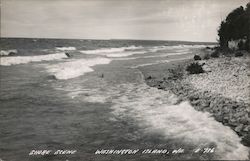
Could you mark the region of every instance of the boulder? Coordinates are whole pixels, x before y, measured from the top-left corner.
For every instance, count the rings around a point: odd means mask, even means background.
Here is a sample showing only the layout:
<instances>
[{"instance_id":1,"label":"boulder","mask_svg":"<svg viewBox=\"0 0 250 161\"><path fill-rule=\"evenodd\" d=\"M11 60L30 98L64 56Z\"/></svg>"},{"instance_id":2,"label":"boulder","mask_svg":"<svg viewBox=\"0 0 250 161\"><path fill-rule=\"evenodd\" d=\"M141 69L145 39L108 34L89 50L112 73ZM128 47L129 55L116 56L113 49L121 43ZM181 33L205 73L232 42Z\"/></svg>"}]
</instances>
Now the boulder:
<instances>
[{"instance_id":1,"label":"boulder","mask_svg":"<svg viewBox=\"0 0 250 161\"><path fill-rule=\"evenodd\" d=\"M250 133L247 134L247 135L242 138L242 142L245 146L249 146L250 148Z\"/></svg>"},{"instance_id":2,"label":"boulder","mask_svg":"<svg viewBox=\"0 0 250 161\"><path fill-rule=\"evenodd\" d=\"M243 131L248 132L250 132L250 125L248 125L244 127Z\"/></svg>"},{"instance_id":3,"label":"boulder","mask_svg":"<svg viewBox=\"0 0 250 161\"><path fill-rule=\"evenodd\" d=\"M191 103L193 105L199 105L200 104L200 100L192 100Z\"/></svg>"},{"instance_id":4,"label":"boulder","mask_svg":"<svg viewBox=\"0 0 250 161\"><path fill-rule=\"evenodd\" d=\"M212 52L210 56L214 58L218 58L220 54L218 51L214 51L213 54Z\"/></svg>"},{"instance_id":5,"label":"boulder","mask_svg":"<svg viewBox=\"0 0 250 161\"><path fill-rule=\"evenodd\" d=\"M152 79L152 76L149 76L145 79Z\"/></svg>"},{"instance_id":6,"label":"boulder","mask_svg":"<svg viewBox=\"0 0 250 161\"><path fill-rule=\"evenodd\" d=\"M160 84L158 84L157 87L159 89L166 89Z\"/></svg>"},{"instance_id":7,"label":"boulder","mask_svg":"<svg viewBox=\"0 0 250 161\"><path fill-rule=\"evenodd\" d=\"M65 54L68 58L72 57L72 55L68 53L65 53Z\"/></svg>"},{"instance_id":8,"label":"boulder","mask_svg":"<svg viewBox=\"0 0 250 161\"><path fill-rule=\"evenodd\" d=\"M205 60L211 59L210 58L210 54L206 53L203 58Z\"/></svg>"},{"instance_id":9,"label":"boulder","mask_svg":"<svg viewBox=\"0 0 250 161\"><path fill-rule=\"evenodd\" d=\"M235 57L242 57L244 55L243 52L239 51L235 53Z\"/></svg>"},{"instance_id":10,"label":"boulder","mask_svg":"<svg viewBox=\"0 0 250 161\"><path fill-rule=\"evenodd\" d=\"M233 118L229 116L229 123L232 127L233 126L237 127L238 125L236 119Z\"/></svg>"},{"instance_id":11,"label":"boulder","mask_svg":"<svg viewBox=\"0 0 250 161\"><path fill-rule=\"evenodd\" d=\"M202 107L209 107L210 103L211 102L207 101L203 100L201 104Z\"/></svg>"},{"instance_id":12,"label":"boulder","mask_svg":"<svg viewBox=\"0 0 250 161\"><path fill-rule=\"evenodd\" d=\"M220 122L223 122L223 117L220 115L215 115L216 120Z\"/></svg>"},{"instance_id":13,"label":"boulder","mask_svg":"<svg viewBox=\"0 0 250 161\"><path fill-rule=\"evenodd\" d=\"M201 60L201 57L198 55L194 55L194 60Z\"/></svg>"},{"instance_id":14,"label":"boulder","mask_svg":"<svg viewBox=\"0 0 250 161\"><path fill-rule=\"evenodd\" d=\"M244 125L242 124L239 125L235 127L237 128L233 129L237 132L241 132L243 128Z\"/></svg>"},{"instance_id":15,"label":"boulder","mask_svg":"<svg viewBox=\"0 0 250 161\"><path fill-rule=\"evenodd\" d=\"M47 79L53 80L57 80L56 76L54 75L49 75L48 77L47 75Z\"/></svg>"},{"instance_id":16,"label":"boulder","mask_svg":"<svg viewBox=\"0 0 250 161\"><path fill-rule=\"evenodd\" d=\"M210 67L207 65L203 65L202 67L205 72L211 72L212 71Z\"/></svg>"},{"instance_id":17,"label":"boulder","mask_svg":"<svg viewBox=\"0 0 250 161\"><path fill-rule=\"evenodd\" d=\"M206 64L206 61L202 60L201 60L197 63L202 66Z\"/></svg>"}]
</instances>

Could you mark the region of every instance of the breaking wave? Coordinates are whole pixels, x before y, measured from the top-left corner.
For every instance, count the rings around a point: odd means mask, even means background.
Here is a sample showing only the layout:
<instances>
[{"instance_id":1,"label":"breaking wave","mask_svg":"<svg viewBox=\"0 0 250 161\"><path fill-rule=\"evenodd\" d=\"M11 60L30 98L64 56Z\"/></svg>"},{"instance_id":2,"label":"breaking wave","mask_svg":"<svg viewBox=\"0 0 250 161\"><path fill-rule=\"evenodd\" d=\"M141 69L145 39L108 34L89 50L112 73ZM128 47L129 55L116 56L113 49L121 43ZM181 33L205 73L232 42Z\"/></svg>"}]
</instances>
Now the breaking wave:
<instances>
[{"instance_id":1,"label":"breaking wave","mask_svg":"<svg viewBox=\"0 0 250 161\"><path fill-rule=\"evenodd\" d=\"M183 102L174 106L177 101L177 97L168 91L164 91L149 87L145 85L138 86L130 85L126 85L128 90L121 96L112 102L117 103L112 107L116 116L128 118L128 116L136 119L141 126L146 126L145 132L162 134L167 139L175 139L198 146L207 146L213 144L216 146L215 154L220 158L216 158L228 160L229 159L235 160L244 159L248 159L248 148L244 146L240 143L241 140L235 132L228 127L223 125L215 120L209 113L197 111L187 102Z\"/></svg>"},{"instance_id":2,"label":"breaking wave","mask_svg":"<svg viewBox=\"0 0 250 161\"><path fill-rule=\"evenodd\" d=\"M85 74L86 73L94 71L91 67L100 64L108 64L112 61L110 59L104 58L95 58L91 59L83 59L73 60L56 64L52 65L46 66L48 72L52 74L58 79L69 79L77 77Z\"/></svg>"},{"instance_id":3,"label":"breaking wave","mask_svg":"<svg viewBox=\"0 0 250 161\"><path fill-rule=\"evenodd\" d=\"M126 57L137 54L144 54L147 52L143 51L136 51L132 52L123 52L117 53L111 54L113 53L107 54L104 55L111 58L113 58Z\"/></svg>"},{"instance_id":4,"label":"breaking wave","mask_svg":"<svg viewBox=\"0 0 250 161\"><path fill-rule=\"evenodd\" d=\"M11 50L1 50L0 52L0 56L6 56L10 55L17 54L17 50L15 49Z\"/></svg>"},{"instance_id":5,"label":"breaking wave","mask_svg":"<svg viewBox=\"0 0 250 161\"><path fill-rule=\"evenodd\" d=\"M179 52L177 53L170 53L167 55L171 55L188 54L189 50L190 49L203 48L207 47L204 45L177 45L173 46L158 46L150 47L134 46L115 48L104 48L93 50L85 50L79 51L84 54L89 54L100 55L112 58L126 57L137 54L144 54L150 52L156 52L166 50L174 50ZM154 57L158 57L156 56L151 56Z\"/></svg>"},{"instance_id":6,"label":"breaking wave","mask_svg":"<svg viewBox=\"0 0 250 161\"><path fill-rule=\"evenodd\" d=\"M155 52L165 50L173 50L171 49L178 50L187 51L187 49L196 49L208 47L213 47L216 45L175 45L173 46L155 46L149 49L150 52Z\"/></svg>"},{"instance_id":7,"label":"breaking wave","mask_svg":"<svg viewBox=\"0 0 250 161\"><path fill-rule=\"evenodd\" d=\"M143 51L119 51L115 52L108 52L98 53L98 55L107 56L105 57L113 58L126 57L137 54L144 54L147 52ZM81 51L81 52L86 54L85 52Z\"/></svg>"},{"instance_id":8,"label":"breaking wave","mask_svg":"<svg viewBox=\"0 0 250 161\"><path fill-rule=\"evenodd\" d=\"M169 53L161 55L153 55L141 57L142 58L151 58L164 57L176 55L181 55L190 54L190 52L179 52L175 53Z\"/></svg>"},{"instance_id":9,"label":"breaking wave","mask_svg":"<svg viewBox=\"0 0 250 161\"><path fill-rule=\"evenodd\" d=\"M31 62L35 62L48 61L61 59L66 58L68 57L63 53L57 53L55 54L44 55L34 56L21 56L5 57L1 57L0 65L5 66L15 65L20 64L26 64Z\"/></svg>"},{"instance_id":10,"label":"breaking wave","mask_svg":"<svg viewBox=\"0 0 250 161\"><path fill-rule=\"evenodd\" d=\"M95 54L99 55L99 54L103 55L102 54L106 55L108 53L113 53L127 51L138 49L139 49L143 48L141 46L135 47L137 46L130 46L128 47L112 48L104 48L93 50L85 50L81 51L81 53L88 54Z\"/></svg>"},{"instance_id":11,"label":"breaking wave","mask_svg":"<svg viewBox=\"0 0 250 161\"><path fill-rule=\"evenodd\" d=\"M74 47L56 47L57 50L66 51L72 51L77 49Z\"/></svg>"},{"instance_id":12,"label":"breaking wave","mask_svg":"<svg viewBox=\"0 0 250 161\"><path fill-rule=\"evenodd\" d=\"M112 102L114 106L112 106L114 118L129 119L127 118L135 119L139 126L143 129L145 133L159 134L166 138L166 140L180 141L189 145L193 145L198 148L210 147L212 145L215 149L214 155L215 159L232 160L241 160L248 159L248 153L249 149L240 143L241 140L235 132L228 127L216 121L209 113L197 111L191 106L189 102L183 102L176 105L178 98L169 91L165 91L150 87L144 84L139 85L137 84L123 84L119 85L93 91L87 96L81 97L80 99L85 101L103 103L108 102Z\"/></svg>"}]
</instances>

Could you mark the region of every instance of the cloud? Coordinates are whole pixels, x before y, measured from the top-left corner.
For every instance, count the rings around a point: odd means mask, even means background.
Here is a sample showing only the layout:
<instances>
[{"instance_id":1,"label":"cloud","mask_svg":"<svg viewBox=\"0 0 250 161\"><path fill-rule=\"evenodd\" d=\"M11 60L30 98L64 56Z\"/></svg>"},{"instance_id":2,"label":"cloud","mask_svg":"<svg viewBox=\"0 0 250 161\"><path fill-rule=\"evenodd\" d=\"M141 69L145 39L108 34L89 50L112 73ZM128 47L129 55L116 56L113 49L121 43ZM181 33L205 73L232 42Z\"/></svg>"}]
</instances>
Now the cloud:
<instances>
[{"instance_id":1,"label":"cloud","mask_svg":"<svg viewBox=\"0 0 250 161\"><path fill-rule=\"evenodd\" d=\"M179 40L202 41L215 41L217 33L216 32L221 20L233 9L241 5L245 5L248 0L197 0L130 0L126 1L122 0L76 0L72 1L64 0L2 0L2 17L1 32L4 37L35 37L58 38L87 38L108 39L113 38L148 39Z\"/></svg>"}]
</instances>

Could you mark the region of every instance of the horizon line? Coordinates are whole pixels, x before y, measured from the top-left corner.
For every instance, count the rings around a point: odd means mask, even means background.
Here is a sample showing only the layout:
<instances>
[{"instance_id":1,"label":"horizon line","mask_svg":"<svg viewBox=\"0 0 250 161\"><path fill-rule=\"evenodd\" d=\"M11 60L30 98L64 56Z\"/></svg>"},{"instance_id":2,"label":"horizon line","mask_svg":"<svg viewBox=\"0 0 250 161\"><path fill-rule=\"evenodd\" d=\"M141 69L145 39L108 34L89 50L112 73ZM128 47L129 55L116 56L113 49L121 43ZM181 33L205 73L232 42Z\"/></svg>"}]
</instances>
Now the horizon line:
<instances>
[{"instance_id":1,"label":"horizon line","mask_svg":"<svg viewBox=\"0 0 250 161\"><path fill-rule=\"evenodd\" d=\"M180 42L185 42L202 43L219 43L216 41L195 41L179 40L168 40L164 39L166 40L160 39L133 39L117 38L103 39L99 38L101 39L91 38L61 38L51 37L47 38L41 37L2 37L1 35L0 39L4 38L11 39L11 38L14 39L48 39L65 40L124 40L141 41L163 41Z\"/></svg>"}]
</instances>

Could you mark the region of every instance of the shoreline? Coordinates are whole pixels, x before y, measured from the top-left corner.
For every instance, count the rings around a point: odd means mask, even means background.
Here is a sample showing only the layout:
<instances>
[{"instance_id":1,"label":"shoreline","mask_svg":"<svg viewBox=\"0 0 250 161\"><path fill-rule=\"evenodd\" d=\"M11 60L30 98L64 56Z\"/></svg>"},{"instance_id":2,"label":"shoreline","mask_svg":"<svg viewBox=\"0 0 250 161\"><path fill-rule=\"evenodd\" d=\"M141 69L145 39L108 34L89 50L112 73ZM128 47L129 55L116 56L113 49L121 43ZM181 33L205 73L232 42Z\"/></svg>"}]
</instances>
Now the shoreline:
<instances>
[{"instance_id":1,"label":"shoreline","mask_svg":"<svg viewBox=\"0 0 250 161\"><path fill-rule=\"evenodd\" d=\"M240 101L224 96L218 93L214 93L210 90L205 90L196 88L192 83L192 79L189 79L190 75L191 74L187 74L185 70L187 65L195 61L192 59L185 59L187 60L175 61L167 63L143 67L139 67L139 69L142 73L144 75L145 83L151 87L157 88L161 90L169 90L173 92L179 98L178 102L189 101L192 106L198 111L206 112L210 113L212 117L219 122L226 126L228 126L238 134L242 139L242 143L246 146L250 147L250 106L248 102ZM228 58L212 58L208 60L202 60L206 63L210 61L220 61ZM208 77L204 74L208 75L213 72L202 74L195 74L195 78L199 79L203 76ZM204 55L206 53L202 50L200 55ZM204 79L199 83L204 83L205 79ZM244 59L243 57L238 59ZM249 62L249 57L247 59ZM234 65L234 63L231 64Z\"/></svg>"}]
</instances>

